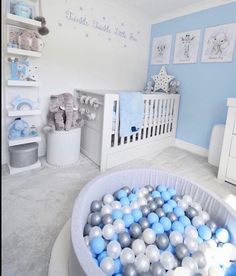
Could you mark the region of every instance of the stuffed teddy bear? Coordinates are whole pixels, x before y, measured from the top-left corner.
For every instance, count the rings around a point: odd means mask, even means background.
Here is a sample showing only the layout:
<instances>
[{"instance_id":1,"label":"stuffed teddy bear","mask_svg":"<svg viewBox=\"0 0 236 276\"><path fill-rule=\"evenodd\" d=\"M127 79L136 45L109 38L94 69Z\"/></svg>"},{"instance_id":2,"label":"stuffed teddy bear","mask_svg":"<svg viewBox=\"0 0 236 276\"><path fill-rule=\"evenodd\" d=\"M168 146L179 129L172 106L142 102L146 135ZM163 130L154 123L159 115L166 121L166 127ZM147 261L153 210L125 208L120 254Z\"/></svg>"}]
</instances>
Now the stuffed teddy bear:
<instances>
[{"instance_id":1,"label":"stuffed teddy bear","mask_svg":"<svg viewBox=\"0 0 236 276\"><path fill-rule=\"evenodd\" d=\"M29 127L28 123L20 118L16 118L9 126L8 128L9 130L8 138L11 139L15 139L21 137L25 137L29 135Z\"/></svg>"},{"instance_id":2,"label":"stuffed teddy bear","mask_svg":"<svg viewBox=\"0 0 236 276\"><path fill-rule=\"evenodd\" d=\"M18 40L18 44L20 49L27 50L31 50L32 40L33 36L32 31L25 29L23 29L19 31Z\"/></svg>"},{"instance_id":3,"label":"stuffed teddy bear","mask_svg":"<svg viewBox=\"0 0 236 276\"><path fill-rule=\"evenodd\" d=\"M34 51L38 51L38 52L42 51L42 50L44 46L44 44L42 40L39 35L35 32L33 32L32 35L32 39L31 50Z\"/></svg>"}]
</instances>

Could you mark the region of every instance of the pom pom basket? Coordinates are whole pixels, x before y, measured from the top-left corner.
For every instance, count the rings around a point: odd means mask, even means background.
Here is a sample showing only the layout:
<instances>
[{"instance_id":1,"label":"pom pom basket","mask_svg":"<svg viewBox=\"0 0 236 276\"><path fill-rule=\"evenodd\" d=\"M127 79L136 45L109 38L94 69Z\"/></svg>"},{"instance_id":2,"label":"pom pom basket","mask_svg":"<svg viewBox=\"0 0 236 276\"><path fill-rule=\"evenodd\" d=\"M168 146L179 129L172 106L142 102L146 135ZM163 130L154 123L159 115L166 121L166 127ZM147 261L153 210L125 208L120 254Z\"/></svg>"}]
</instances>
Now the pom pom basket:
<instances>
[{"instance_id":1,"label":"pom pom basket","mask_svg":"<svg viewBox=\"0 0 236 276\"><path fill-rule=\"evenodd\" d=\"M151 185L154 187L161 184L176 189L177 193L182 195L189 194L193 199L201 204L203 209L209 213L211 218L216 221L219 225L225 225L231 233L231 241L234 245L236 242L236 215L234 211L217 196L200 185L187 180L179 176L173 175L169 173L152 169L128 169L104 174L94 179L85 186L80 193L75 202L72 215L71 228L71 249L69 263L69 275L72 276L78 275L83 276L87 275L106 276L103 272L96 264L93 260L89 250L84 242L83 233L83 229L90 211L90 205L93 200L99 199L106 193L112 193L124 186L135 187L142 187L146 185Z\"/></svg>"}]
</instances>

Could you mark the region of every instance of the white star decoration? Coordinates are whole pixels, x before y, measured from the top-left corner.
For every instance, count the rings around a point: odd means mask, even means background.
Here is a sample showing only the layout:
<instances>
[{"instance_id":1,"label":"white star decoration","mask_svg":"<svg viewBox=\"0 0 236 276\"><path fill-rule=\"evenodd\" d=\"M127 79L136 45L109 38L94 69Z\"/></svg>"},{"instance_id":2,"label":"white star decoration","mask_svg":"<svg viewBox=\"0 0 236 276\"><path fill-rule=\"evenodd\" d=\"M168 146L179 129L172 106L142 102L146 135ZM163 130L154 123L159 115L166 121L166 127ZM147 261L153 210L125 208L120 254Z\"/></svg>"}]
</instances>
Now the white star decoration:
<instances>
[{"instance_id":1,"label":"white star decoration","mask_svg":"<svg viewBox=\"0 0 236 276\"><path fill-rule=\"evenodd\" d=\"M153 75L152 79L153 79L155 83L154 88L154 92L159 90L163 90L164 92L168 93L168 90L170 81L174 79L174 77L170 75L167 75L167 74L166 70L164 66L162 66L160 71L158 75Z\"/></svg>"}]
</instances>

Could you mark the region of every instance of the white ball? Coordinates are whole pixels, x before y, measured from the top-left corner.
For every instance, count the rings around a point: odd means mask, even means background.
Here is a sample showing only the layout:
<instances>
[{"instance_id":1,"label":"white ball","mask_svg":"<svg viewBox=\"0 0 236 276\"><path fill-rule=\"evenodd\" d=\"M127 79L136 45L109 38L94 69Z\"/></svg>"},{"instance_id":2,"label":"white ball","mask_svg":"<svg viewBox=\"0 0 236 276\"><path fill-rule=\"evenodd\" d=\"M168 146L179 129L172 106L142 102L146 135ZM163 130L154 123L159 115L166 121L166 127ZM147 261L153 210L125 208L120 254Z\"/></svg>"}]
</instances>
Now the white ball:
<instances>
[{"instance_id":1,"label":"white ball","mask_svg":"<svg viewBox=\"0 0 236 276\"><path fill-rule=\"evenodd\" d=\"M146 249L146 255L148 258L151 264L152 263L157 262L159 260L160 256L160 252L158 248L156 247L158 246L152 245L148 245Z\"/></svg>"},{"instance_id":2,"label":"white ball","mask_svg":"<svg viewBox=\"0 0 236 276\"><path fill-rule=\"evenodd\" d=\"M209 214L205 211L200 211L198 215L203 221L205 224L210 218Z\"/></svg>"},{"instance_id":3,"label":"white ball","mask_svg":"<svg viewBox=\"0 0 236 276\"><path fill-rule=\"evenodd\" d=\"M208 272L208 276L223 276L225 275L223 270L222 270L220 266L215 266L217 265L209 267Z\"/></svg>"},{"instance_id":4,"label":"white ball","mask_svg":"<svg viewBox=\"0 0 236 276\"><path fill-rule=\"evenodd\" d=\"M131 212L131 208L129 206L125 206L122 208L122 212L125 214L130 214Z\"/></svg>"},{"instance_id":5,"label":"white ball","mask_svg":"<svg viewBox=\"0 0 236 276\"><path fill-rule=\"evenodd\" d=\"M192 201L191 206L197 210L199 213L202 209L201 205L197 202L193 202Z\"/></svg>"},{"instance_id":6,"label":"white ball","mask_svg":"<svg viewBox=\"0 0 236 276\"><path fill-rule=\"evenodd\" d=\"M136 256L140 254L145 253L146 249L146 247L144 241L140 239L137 239L132 242L132 246L131 246L133 251Z\"/></svg>"},{"instance_id":7,"label":"white ball","mask_svg":"<svg viewBox=\"0 0 236 276\"><path fill-rule=\"evenodd\" d=\"M136 192L136 196L139 198L141 198L145 196L141 189Z\"/></svg>"},{"instance_id":8,"label":"white ball","mask_svg":"<svg viewBox=\"0 0 236 276\"><path fill-rule=\"evenodd\" d=\"M191 225L190 225L186 227L184 232L185 236L188 236L192 238L193 239L197 239L198 235L198 230L197 232L196 228Z\"/></svg>"},{"instance_id":9,"label":"white ball","mask_svg":"<svg viewBox=\"0 0 236 276\"><path fill-rule=\"evenodd\" d=\"M89 246L89 236L84 236L84 239L86 246Z\"/></svg>"},{"instance_id":10,"label":"white ball","mask_svg":"<svg viewBox=\"0 0 236 276\"><path fill-rule=\"evenodd\" d=\"M111 214L112 212L112 207L109 205L104 205L101 210L101 215L103 216L107 214Z\"/></svg>"},{"instance_id":11,"label":"white ball","mask_svg":"<svg viewBox=\"0 0 236 276\"><path fill-rule=\"evenodd\" d=\"M172 270L174 267L175 263L175 259L172 253L167 251L165 251L161 253L160 260L161 263L166 270Z\"/></svg>"},{"instance_id":12,"label":"white ball","mask_svg":"<svg viewBox=\"0 0 236 276\"><path fill-rule=\"evenodd\" d=\"M89 239L90 241L96 237L101 236L102 236L102 231L100 227L96 226L95 226L91 228L89 232Z\"/></svg>"},{"instance_id":13,"label":"white ball","mask_svg":"<svg viewBox=\"0 0 236 276\"><path fill-rule=\"evenodd\" d=\"M148 195L149 192L148 192L147 188L143 187L142 189L141 187L141 190L144 195L144 196Z\"/></svg>"},{"instance_id":14,"label":"white ball","mask_svg":"<svg viewBox=\"0 0 236 276\"><path fill-rule=\"evenodd\" d=\"M132 209L138 209L139 208L139 204L138 201L134 200L136 201L131 202L130 207Z\"/></svg>"},{"instance_id":15,"label":"white ball","mask_svg":"<svg viewBox=\"0 0 236 276\"><path fill-rule=\"evenodd\" d=\"M199 216L195 216L192 220L192 225L197 228L199 228L202 224L203 226L204 222L203 219Z\"/></svg>"},{"instance_id":16,"label":"white ball","mask_svg":"<svg viewBox=\"0 0 236 276\"><path fill-rule=\"evenodd\" d=\"M139 198L138 201L139 206L147 205L147 200L143 197L144 198Z\"/></svg>"},{"instance_id":17,"label":"white ball","mask_svg":"<svg viewBox=\"0 0 236 276\"><path fill-rule=\"evenodd\" d=\"M103 203L106 205L107 203L109 205L110 204L114 201L114 197L110 194L105 194L107 195L104 195L103 199Z\"/></svg>"},{"instance_id":18,"label":"white ball","mask_svg":"<svg viewBox=\"0 0 236 276\"><path fill-rule=\"evenodd\" d=\"M155 232L151 229L149 228L148 228L144 230L142 236L146 244L153 244L155 242L156 236Z\"/></svg>"},{"instance_id":19,"label":"white ball","mask_svg":"<svg viewBox=\"0 0 236 276\"><path fill-rule=\"evenodd\" d=\"M106 257L101 261L100 266L100 267L106 275L110 275L109 276L114 274L115 269L115 265L114 260L110 257Z\"/></svg>"},{"instance_id":20,"label":"white ball","mask_svg":"<svg viewBox=\"0 0 236 276\"><path fill-rule=\"evenodd\" d=\"M198 242L196 241L197 240L192 238L188 236L184 239L184 244L186 245L190 252L191 253L193 253L197 251L198 249Z\"/></svg>"},{"instance_id":21,"label":"white ball","mask_svg":"<svg viewBox=\"0 0 236 276\"><path fill-rule=\"evenodd\" d=\"M183 197L184 202L185 201L190 205L192 202L192 197L189 195L185 194Z\"/></svg>"},{"instance_id":22,"label":"white ball","mask_svg":"<svg viewBox=\"0 0 236 276\"><path fill-rule=\"evenodd\" d=\"M169 240L170 238L170 242L173 246L177 246L176 245L183 242L183 237L181 233L177 231L173 231L170 233Z\"/></svg>"},{"instance_id":23,"label":"white ball","mask_svg":"<svg viewBox=\"0 0 236 276\"><path fill-rule=\"evenodd\" d=\"M229 256L230 260L236 260L236 246L230 243L226 243L222 246L223 254L224 254L228 256Z\"/></svg>"},{"instance_id":24,"label":"white ball","mask_svg":"<svg viewBox=\"0 0 236 276\"><path fill-rule=\"evenodd\" d=\"M191 271L188 269L184 267L177 267L174 271L174 276L191 276Z\"/></svg>"},{"instance_id":25,"label":"white ball","mask_svg":"<svg viewBox=\"0 0 236 276\"><path fill-rule=\"evenodd\" d=\"M114 209L121 209L121 203L118 201L114 201L111 203L111 207Z\"/></svg>"},{"instance_id":26,"label":"white ball","mask_svg":"<svg viewBox=\"0 0 236 276\"><path fill-rule=\"evenodd\" d=\"M109 242L107 246L107 255L112 258L115 259L116 259L120 256L121 250L121 248L120 243L114 240L110 242Z\"/></svg>"},{"instance_id":27,"label":"white ball","mask_svg":"<svg viewBox=\"0 0 236 276\"><path fill-rule=\"evenodd\" d=\"M183 200L179 200L178 202L178 206L184 210L185 211L186 211L189 205L188 202L182 199Z\"/></svg>"},{"instance_id":28,"label":"white ball","mask_svg":"<svg viewBox=\"0 0 236 276\"><path fill-rule=\"evenodd\" d=\"M196 262L193 258L189 257L184 257L186 258L183 258L182 262L182 266L188 269L193 273L196 273L198 269L198 266Z\"/></svg>"},{"instance_id":29,"label":"white ball","mask_svg":"<svg viewBox=\"0 0 236 276\"><path fill-rule=\"evenodd\" d=\"M135 265L138 272L139 273L148 272L149 268L150 268L150 264L149 260L147 256L143 254L139 254L136 258L135 261Z\"/></svg>"},{"instance_id":30,"label":"white ball","mask_svg":"<svg viewBox=\"0 0 236 276\"><path fill-rule=\"evenodd\" d=\"M108 224L104 226L102 230L102 234L105 239L107 240L111 240L113 237L115 233L115 230L112 224Z\"/></svg>"},{"instance_id":31,"label":"white ball","mask_svg":"<svg viewBox=\"0 0 236 276\"><path fill-rule=\"evenodd\" d=\"M120 233L124 231L125 229L125 224L123 220L121 219L116 219L113 223L114 229L116 233Z\"/></svg>"},{"instance_id":32,"label":"white ball","mask_svg":"<svg viewBox=\"0 0 236 276\"><path fill-rule=\"evenodd\" d=\"M135 259L135 256L133 250L132 250L129 248L124 248L121 252L120 256L120 260L122 265L125 265L129 263L134 263Z\"/></svg>"}]
</instances>

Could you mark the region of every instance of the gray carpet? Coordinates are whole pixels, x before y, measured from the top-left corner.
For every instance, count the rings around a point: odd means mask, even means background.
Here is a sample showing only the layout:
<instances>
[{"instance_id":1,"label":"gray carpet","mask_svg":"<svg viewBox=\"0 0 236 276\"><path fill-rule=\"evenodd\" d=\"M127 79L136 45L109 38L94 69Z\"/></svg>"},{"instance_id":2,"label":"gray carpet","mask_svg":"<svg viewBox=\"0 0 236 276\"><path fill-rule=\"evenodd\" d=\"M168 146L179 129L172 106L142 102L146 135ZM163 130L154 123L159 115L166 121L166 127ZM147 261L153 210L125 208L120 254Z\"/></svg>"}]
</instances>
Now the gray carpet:
<instances>
[{"instance_id":1,"label":"gray carpet","mask_svg":"<svg viewBox=\"0 0 236 276\"><path fill-rule=\"evenodd\" d=\"M60 169L49 167L44 161L41 169L28 172L15 176L9 176L6 168L3 168L2 199L2 265L2 276L46 276L47 274L51 251L54 242L61 229L71 214L73 203L79 192L82 186L95 176L99 174L98 168L89 160L85 157L81 156L80 163L72 167ZM225 200L231 194L236 195L236 186L217 181L216 177L217 169L207 163L207 159L177 148L172 147L165 150L162 153L150 155L115 168L112 170L131 167L146 167L157 168L170 171L197 182L217 193Z\"/></svg>"}]
</instances>

